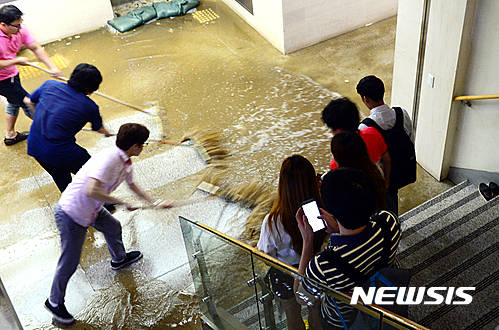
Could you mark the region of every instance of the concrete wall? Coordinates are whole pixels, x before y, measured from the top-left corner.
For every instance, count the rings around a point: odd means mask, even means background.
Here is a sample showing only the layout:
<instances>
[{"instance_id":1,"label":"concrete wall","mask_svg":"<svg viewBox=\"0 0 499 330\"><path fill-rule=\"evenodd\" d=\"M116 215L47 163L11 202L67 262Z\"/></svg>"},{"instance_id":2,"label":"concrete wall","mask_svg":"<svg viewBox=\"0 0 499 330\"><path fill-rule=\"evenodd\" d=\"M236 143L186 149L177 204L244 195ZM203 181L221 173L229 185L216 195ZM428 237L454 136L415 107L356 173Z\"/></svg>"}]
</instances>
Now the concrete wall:
<instances>
[{"instance_id":1,"label":"concrete wall","mask_svg":"<svg viewBox=\"0 0 499 330\"><path fill-rule=\"evenodd\" d=\"M462 94L467 78L469 56L471 49L473 23L475 16L476 0L454 0L451 7L447 0L431 0L429 10L425 39L425 51L422 60L421 80L419 85L415 83L420 35L424 0L401 0L397 19L400 24L397 29L394 75L392 89L392 104L401 105L408 109L412 109L414 105L414 92L419 89L419 102L417 110L416 150L418 163L437 179L442 179L446 177L454 150L454 140L460 108L460 104L452 100L454 96Z\"/></svg>"},{"instance_id":2,"label":"concrete wall","mask_svg":"<svg viewBox=\"0 0 499 330\"><path fill-rule=\"evenodd\" d=\"M395 106L399 106L407 110L413 119L413 106L415 99L417 72L419 56L418 57L421 35L421 27L423 16L423 12L424 0L399 0L398 5L398 17L397 22L394 58L394 67L392 85L391 104Z\"/></svg>"},{"instance_id":3,"label":"concrete wall","mask_svg":"<svg viewBox=\"0 0 499 330\"><path fill-rule=\"evenodd\" d=\"M253 16L234 0L222 0L280 51L285 54L298 50L357 28L395 15L397 10L397 0L380 0L376 1L366 0L306 0L253 0Z\"/></svg>"},{"instance_id":4,"label":"concrete wall","mask_svg":"<svg viewBox=\"0 0 499 330\"><path fill-rule=\"evenodd\" d=\"M499 131L498 127L499 119L499 100L472 101L471 108L458 102L457 106L458 118L454 147L451 159L451 166L455 167L499 173ZM477 4L476 17L473 30L470 55L462 95L499 94L499 0L480 0Z\"/></svg>"},{"instance_id":5,"label":"concrete wall","mask_svg":"<svg viewBox=\"0 0 499 330\"><path fill-rule=\"evenodd\" d=\"M282 9L282 0L253 0L253 15L250 13L235 0L222 0L227 5L257 31L278 50L283 53L285 52L284 45L283 12Z\"/></svg>"},{"instance_id":6,"label":"concrete wall","mask_svg":"<svg viewBox=\"0 0 499 330\"><path fill-rule=\"evenodd\" d=\"M424 59L416 138L416 151L419 164L437 179L441 179L446 177L449 165L450 155L454 143L453 139L455 130L457 105L452 99L455 94L455 90L459 88L459 76L464 76L466 65L466 54L467 47L471 42L471 25L468 19L474 16L473 10L467 7L475 1L461 0L454 0L452 6L445 0L431 0L425 55ZM435 78L432 86L429 82L430 76Z\"/></svg>"},{"instance_id":7,"label":"concrete wall","mask_svg":"<svg viewBox=\"0 0 499 330\"><path fill-rule=\"evenodd\" d=\"M106 24L107 20L112 19L113 13L110 0L19 0L10 2L22 10L24 14L23 19L25 24L38 42L44 44L62 38L73 35L98 29Z\"/></svg>"},{"instance_id":8,"label":"concrete wall","mask_svg":"<svg viewBox=\"0 0 499 330\"><path fill-rule=\"evenodd\" d=\"M284 43L285 53L290 53L350 31L354 30L367 24L376 22L395 15L397 12L397 0L379 0L375 1L369 0L283 0L284 27Z\"/></svg>"}]
</instances>

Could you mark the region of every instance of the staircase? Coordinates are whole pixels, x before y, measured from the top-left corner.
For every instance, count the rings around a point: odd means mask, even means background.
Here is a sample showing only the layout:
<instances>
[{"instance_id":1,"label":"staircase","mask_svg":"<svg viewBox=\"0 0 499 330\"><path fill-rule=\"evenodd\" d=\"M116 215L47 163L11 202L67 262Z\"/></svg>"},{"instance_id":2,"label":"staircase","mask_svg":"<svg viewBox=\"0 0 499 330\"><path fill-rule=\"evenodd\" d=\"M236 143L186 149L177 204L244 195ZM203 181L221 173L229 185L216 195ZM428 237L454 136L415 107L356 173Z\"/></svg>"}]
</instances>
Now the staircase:
<instances>
[{"instance_id":1,"label":"staircase","mask_svg":"<svg viewBox=\"0 0 499 330\"><path fill-rule=\"evenodd\" d=\"M499 323L499 256L496 252L499 248L499 196L488 202L480 195L477 188L467 180L410 211L400 217L403 233L399 250L399 259L403 267L412 271L411 286L438 287L475 287L472 304L468 305L414 305L409 308L409 319L433 329L494 329Z\"/></svg>"}]
</instances>

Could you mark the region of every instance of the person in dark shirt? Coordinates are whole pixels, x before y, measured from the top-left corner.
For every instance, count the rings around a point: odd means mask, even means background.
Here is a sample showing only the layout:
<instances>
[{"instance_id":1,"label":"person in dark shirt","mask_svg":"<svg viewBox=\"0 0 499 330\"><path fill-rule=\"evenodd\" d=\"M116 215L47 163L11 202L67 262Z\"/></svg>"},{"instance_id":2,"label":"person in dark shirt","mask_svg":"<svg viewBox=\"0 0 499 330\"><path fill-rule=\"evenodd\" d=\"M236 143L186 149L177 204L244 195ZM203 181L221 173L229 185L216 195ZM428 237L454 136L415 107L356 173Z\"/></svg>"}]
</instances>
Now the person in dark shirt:
<instances>
[{"instance_id":1,"label":"person in dark shirt","mask_svg":"<svg viewBox=\"0 0 499 330\"><path fill-rule=\"evenodd\" d=\"M51 175L59 190L63 192L72 179L71 173L75 174L90 158L89 152L76 143L75 135L90 121L93 130L108 136L112 135L104 128L98 105L87 96L97 90L102 80L101 74L97 68L91 64L81 63L75 67L67 84L62 82L51 80L45 82L30 96L31 106L36 105L36 110L28 139L28 155L34 157L39 164Z\"/></svg>"}]
</instances>

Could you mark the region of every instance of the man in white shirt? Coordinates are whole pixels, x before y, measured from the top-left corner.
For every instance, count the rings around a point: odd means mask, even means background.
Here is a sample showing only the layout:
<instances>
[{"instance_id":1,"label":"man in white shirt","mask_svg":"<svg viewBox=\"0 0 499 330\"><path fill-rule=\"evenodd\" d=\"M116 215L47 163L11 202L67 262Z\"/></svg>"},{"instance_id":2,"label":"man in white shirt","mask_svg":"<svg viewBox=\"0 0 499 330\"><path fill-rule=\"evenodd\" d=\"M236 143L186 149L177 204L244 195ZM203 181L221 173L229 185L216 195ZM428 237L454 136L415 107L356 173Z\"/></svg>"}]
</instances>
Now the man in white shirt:
<instances>
[{"instance_id":1,"label":"man in white shirt","mask_svg":"<svg viewBox=\"0 0 499 330\"><path fill-rule=\"evenodd\" d=\"M363 102L370 110L369 118L375 122L381 130L380 132L384 137L388 147L392 161L391 168L392 172L390 177L384 177L388 184L387 197L388 209L398 215L398 188L397 183L392 182L392 178L397 171L396 164L394 166L394 160L398 156L393 154L393 148L390 152L391 146L389 141L387 141L386 131L392 130L396 130L396 109L392 108L385 104L384 99L385 88L381 79L373 75L369 75L361 79L357 85L356 89ZM412 143L412 153L414 150L414 142L413 123L406 110L399 108L397 111L402 112L403 124L404 131ZM359 126L359 130L369 127L361 122ZM416 174L414 164L414 178Z\"/></svg>"},{"instance_id":2,"label":"man in white shirt","mask_svg":"<svg viewBox=\"0 0 499 330\"><path fill-rule=\"evenodd\" d=\"M140 189L133 181L131 156L137 156L142 152L144 143L149 138L149 130L141 124L129 123L121 126L117 135L115 148L106 150L94 156L77 172L72 181L63 192L54 213L56 224L60 232L62 249L54 277L49 298L45 302L45 308L50 311L58 322L65 324L70 324L74 322L74 318L67 310L64 304L64 300L67 284L78 266L88 226L92 226L104 234L111 257L111 266L112 270L118 270L130 265L142 258L142 254L139 250L126 253L122 240L122 230L120 222L111 215L103 206L105 202L123 205L129 210L136 209L123 200L109 195L125 180L129 187L134 193L154 206L166 208L171 207L171 202L154 201L151 197Z\"/></svg>"},{"instance_id":3,"label":"man in white shirt","mask_svg":"<svg viewBox=\"0 0 499 330\"><path fill-rule=\"evenodd\" d=\"M360 95L363 102L370 110L369 118L373 119L384 131L394 127L396 118L394 109L384 103L384 97L385 89L382 80L373 75L364 77L360 80L356 88L359 95ZM414 143L413 124L411 118L405 109L403 109L404 121L404 130L410 138ZM361 123L358 128L360 130L366 128L367 126Z\"/></svg>"}]
</instances>

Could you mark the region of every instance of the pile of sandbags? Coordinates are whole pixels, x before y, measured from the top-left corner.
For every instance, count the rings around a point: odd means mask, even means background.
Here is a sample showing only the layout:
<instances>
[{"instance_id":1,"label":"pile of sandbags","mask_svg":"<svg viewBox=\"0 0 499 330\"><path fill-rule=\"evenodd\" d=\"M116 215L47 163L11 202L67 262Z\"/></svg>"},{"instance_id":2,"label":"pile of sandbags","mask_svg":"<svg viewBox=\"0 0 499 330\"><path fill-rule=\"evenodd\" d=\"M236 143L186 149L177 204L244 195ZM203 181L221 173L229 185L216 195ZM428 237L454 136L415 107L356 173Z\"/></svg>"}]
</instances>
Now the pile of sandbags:
<instances>
[{"instance_id":1,"label":"pile of sandbags","mask_svg":"<svg viewBox=\"0 0 499 330\"><path fill-rule=\"evenodd\" d=\"M131 11L125 15L108 21L108 24L118 31L123 33L154 19L160 19L175 16L185 15L191 9L199 5L200 1L198 0L170 0L172 1L154 2L152 6L147 6Z\"/></svg>"}]
</instances>

